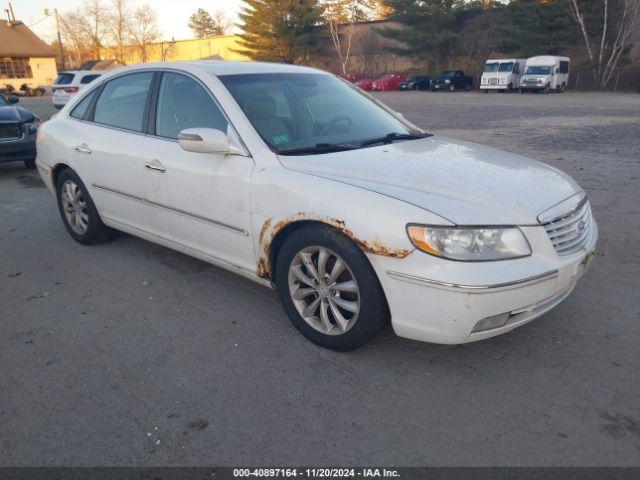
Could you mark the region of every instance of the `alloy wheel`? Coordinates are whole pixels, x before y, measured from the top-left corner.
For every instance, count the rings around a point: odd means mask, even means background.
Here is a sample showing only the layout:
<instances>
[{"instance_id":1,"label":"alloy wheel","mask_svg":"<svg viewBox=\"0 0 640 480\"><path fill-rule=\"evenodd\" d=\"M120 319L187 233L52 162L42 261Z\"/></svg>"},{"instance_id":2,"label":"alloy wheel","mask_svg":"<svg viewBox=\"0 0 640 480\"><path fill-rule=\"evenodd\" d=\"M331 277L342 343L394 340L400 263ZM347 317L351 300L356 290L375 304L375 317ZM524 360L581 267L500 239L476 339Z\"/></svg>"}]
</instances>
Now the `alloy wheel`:
<instances>
[{"instance_id":1,"label":"alloy wheel","mask_svg":"<svg viewBox=\"0 0 640 480\"><path fill-rule=\"evenodd\" d=\"M305 322L318 331L327 335L342 335L351 329L355 324L359 315L361 298L358 285L353 273L345 261L337 254L328 248L319 246L312 246L299 251L294 257L289 267L288 278L289 293L296 309Z\"/></svg>"},{"instance_id":2,"label":"alloy wheel","mask_svg":"<svg viewBox=\"0 0 640 480\"><path fill-rule=\"evenodd\" d=\"M74 232L79 235L85 235L89 226L89 214L85 198L81 189L73 180L68 179L62 184L61 194L61 198L64 214L69 225Z\"/></svg>"}]
</instances>

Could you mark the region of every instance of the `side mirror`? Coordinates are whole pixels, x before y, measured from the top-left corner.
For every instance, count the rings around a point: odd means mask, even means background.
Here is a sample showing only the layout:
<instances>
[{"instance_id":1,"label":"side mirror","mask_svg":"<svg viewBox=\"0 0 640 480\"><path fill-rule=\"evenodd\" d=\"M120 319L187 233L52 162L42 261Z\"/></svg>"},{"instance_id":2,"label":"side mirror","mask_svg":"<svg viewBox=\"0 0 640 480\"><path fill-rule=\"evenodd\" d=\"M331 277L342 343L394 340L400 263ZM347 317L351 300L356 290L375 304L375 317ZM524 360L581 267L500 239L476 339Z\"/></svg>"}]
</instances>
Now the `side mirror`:
<instances>
[{"instance_id":1,"label":"side mirror","mask_svg":"<svg viewBox=\"0 0 640 480\"><path fill-rule=\"evenodd\" d=\"M15 95L10 95L12 96L9 96L8 100L11 104L15 104L19 102L19 97Z\"/></svg>"},{"instance_id":2,"label":"side mirror","mask_svg":"<svg viewBox=\"0 0 640 480\"><path fill-rule=\"evenodd\" d=\"M192 152L201 153L230 153L230 145L226 134L220 130L209 128L189 128L181 131L178 137L178 141L182 149Z\"/></svg>"}]
</instances>

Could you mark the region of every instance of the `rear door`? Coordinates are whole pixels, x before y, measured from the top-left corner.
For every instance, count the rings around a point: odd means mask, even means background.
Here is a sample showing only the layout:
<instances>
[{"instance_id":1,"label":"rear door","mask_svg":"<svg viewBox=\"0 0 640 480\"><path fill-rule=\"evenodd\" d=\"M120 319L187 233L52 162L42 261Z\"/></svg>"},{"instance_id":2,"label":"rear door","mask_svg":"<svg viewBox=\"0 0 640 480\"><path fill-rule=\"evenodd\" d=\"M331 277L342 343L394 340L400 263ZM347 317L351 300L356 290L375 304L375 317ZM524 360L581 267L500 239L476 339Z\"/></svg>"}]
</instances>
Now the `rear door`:
<instances>
[{"instance_id":1,"label":"rear door","mask_svg":"<svg viewBox=\"0 0 640 480\"><path fill-rule=\"evenodd\" d=\"M101 216L108 221L142 230L149 230L149 225L143 202L144 190L143 181L144 163L141 158L148 110L148 102L155 71L142 71L121 75L109 80L93 94L89 105L83 104L84 98L71 113L71 118L75 118L79 123L71 122L75 131L68 137L73 139L70 152L74 157L73 163L92 196ZM77 108L82 110L76 115Z\"/></svg>"},{"instance_id":2,"label":"rear door","mask_svg":"<svg viewBox=\"0 0 640 480\"><path fill-rule=\"evenodd\" d=\"M203 127L217 129L232 135L237 135L209 88L196 78L181 72L166 71L161 74L150 116L149 135L144 142L144 180L150 221L156 234L206 256L253 272L255 265L255 256L250 235L250 180L254 162L249 156L190 152L183 150L177 141L178 135L183 129Z\"/></svg>"}]
</instances>

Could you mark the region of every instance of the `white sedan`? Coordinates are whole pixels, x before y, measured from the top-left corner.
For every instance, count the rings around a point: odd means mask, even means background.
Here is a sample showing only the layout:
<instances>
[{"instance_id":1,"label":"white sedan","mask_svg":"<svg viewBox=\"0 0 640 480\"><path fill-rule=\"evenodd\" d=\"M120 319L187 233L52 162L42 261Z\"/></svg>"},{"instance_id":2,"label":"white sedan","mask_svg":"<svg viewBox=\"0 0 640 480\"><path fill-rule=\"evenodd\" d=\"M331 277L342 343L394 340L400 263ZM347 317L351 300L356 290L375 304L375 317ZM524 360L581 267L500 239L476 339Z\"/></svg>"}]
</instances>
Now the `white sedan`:
<instances>
[{"instance_id":1,"label":"white sedan","mask_svg":"<svg viewBox=\"0 0 640 480\"><path fill-rule=\"evenodd\" d=\"M91 245L108 239L115 228L191 255L277 289L287 315L298 330L315 343L338 351L360 347L389 323L399 336L435 343L458 344L500 335L547 312L569 295L591 260L599 233L584 192L569 176L547 165L517 155L425 133L364 92L330 74L305 67L246 62L147 63L102 75L41 129L37 142L39 172L56 197L64 226L76 241Z\"/></svg>"}]
</instances>

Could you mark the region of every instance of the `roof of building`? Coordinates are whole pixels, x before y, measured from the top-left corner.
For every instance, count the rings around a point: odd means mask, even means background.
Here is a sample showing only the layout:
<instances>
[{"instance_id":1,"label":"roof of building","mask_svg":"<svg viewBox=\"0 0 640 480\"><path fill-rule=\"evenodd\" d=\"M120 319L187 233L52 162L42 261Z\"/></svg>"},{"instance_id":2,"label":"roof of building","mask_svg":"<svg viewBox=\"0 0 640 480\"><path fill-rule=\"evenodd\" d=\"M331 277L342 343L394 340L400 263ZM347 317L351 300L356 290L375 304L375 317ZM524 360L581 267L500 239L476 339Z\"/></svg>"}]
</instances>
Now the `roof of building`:
<instances>
[{"instance_id":1,"label":"roof of building","mask_svg":"<svg viewBox=\"0 0 640 480\"><path fill-rule=\"evenodd\" d=\"M55 57L56 55L53 49L37 36L25 25L20 21L0 21L0 57Z\"/></svg>"}]
</instances>

